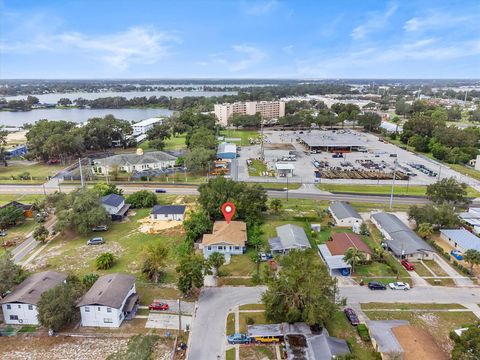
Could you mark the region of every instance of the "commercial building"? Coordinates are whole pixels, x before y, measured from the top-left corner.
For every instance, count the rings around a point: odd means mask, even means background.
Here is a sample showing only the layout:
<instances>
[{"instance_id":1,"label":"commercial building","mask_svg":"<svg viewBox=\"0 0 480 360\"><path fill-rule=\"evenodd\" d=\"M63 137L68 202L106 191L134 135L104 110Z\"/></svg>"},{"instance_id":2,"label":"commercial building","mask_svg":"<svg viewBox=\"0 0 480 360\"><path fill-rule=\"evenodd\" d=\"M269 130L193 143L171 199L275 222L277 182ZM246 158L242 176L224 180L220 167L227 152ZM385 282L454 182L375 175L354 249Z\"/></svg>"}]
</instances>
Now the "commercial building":
<instances>
[{"instance_id":1,"label":"commercial building","mask_svg":"<svg viewBox=\"0 0 480 360\"><path fill-rule=\"evenodd\" d=\"M242 254L246 251L247 235L247 230L246 223L242 221L232 221L228 223L225 221L215 221L212 234L204 234L201 243L199 247L203 252L205 258L208 258L212 253L216 252L224 254L227 259L232 255L238 255Z\"/></svg>"},{"instance_id":2,"label":"commercial building","mask_svg":"<svg viewBox=\"0 0 480 360\"><path fill-rule=\"evenodd\" d=\"M227 160L231 160L236 158L237 156L237 147L235 144L229 143L222 143L218 145L217 153L217 157L218 159Z\"/></svg>"},{"instance_id":3,"label":"commercial building","mask_svg":"<svg viewBox=\"0 0 480 360\"><path fill-rule=\"evenodd\" d=\"M215 115L221 124L225 126L228 124L228 120L233 114L254 115L257 113L261 114L262 119L270 119L279 118L285 116L285 102L281 101L251 101L247 102L241 102L218 104L214 104L214 111Z\"/></svg>"},{"instance_id":4,"label":"commercial building","mask_svg":"<svg viewBox=\"0 0 480 360\"><path fill-rule=\"evenodd\" d=\"M424 260L428 259L433 260L435 252L432 247L422 239L396 216L392 214L383 212L379 212L371 215L371 221L379 230L385 239L384 245L397 257L411 261Z\"/></svg>"},{"instance_id":5,"label":"commercial building","mask_svg":"<svg viewBox=\"0 0 480 360\"><path fill-rule=\"evenodd\" d=\"M287 225L278 226L276 229L277 236L268 240L272 253L287 253L293 249L298 249L302 250L312 248L303 228L296 225L286 224Z\"/></svg>"},{"instance_id":6,"label":"commercial building","mask_svg":"<svg viewBox=\"0 0 480 360\"><path fill-rule=\"evenodd\" d=\"M295 167L292 163L282 163L278 162L276 163L275 164L275 170L278 177L293 177L294 173Z\"/></svg>"},{"instance_id":7,"label":"commercial building","mask_svg":"<svg viewBox=\"0 0 480 360\"><path fill-rule=\"evenodd\" d=\"M132 124L133 131L132 135L136 137L137 136L144 134L146 134L148 130L150 130L156 124L162 124L164 120L164 118L149 118L136 123Z\"/></svg>"},{"instance_id":8,"label":"commercial building","mask_svg":"<svg viewBox=\"0 0 480 360\"><path fill-rule=\"evenodd\" d=\"M329 211L335 221L336 225L342 227L351 227L355 224L361 224L363 221L359 213L347 202L334 201L330 203L329 207Z\"/></svg>"},{"instance_id":9,"label":"commercial building","mask_svg":"<svg viewBox=\"0 0 480 360\"><path fill-rule=\"evenodd\" d=\"M52 271L46 271L31 275L0 301L2 308L4 320L6 324L19 325L39 325L38 316L37 304L43 293L63 283L66 279L68 275Z\"/></svg>"},{"instance_id":10,"label":"commercial building","mask_svg":"<svg viewBox=\"0 0 480 360\"><path fill-rule=\"evenodd\" d=\"M90 289L80 300L77 305L80 310L82 326L105 327L118 328L125 319L128 320L134 316L138 307L139 299L137 292L136 294L135 280L134 276L117 273L101 276Z\"/></svg>"},{"instance_id":11,"label":"commercial building","mask_svg":"<svg viewBox=\"0 0 480 360\"><path fill-rule=\"evenodd\" d=\"M124 172L129 173L146 171L151 170L161 170L173 167L176 161L176 157L162 151L144 152L139 148L135 154L120 154L101 159L94 159L92 167L94 172L100 174L109 174L115 168L117 168L119 172Z\"/></svg>"},{"instance_id":12,"label":"commercial building","mask_svg":"<svg viewBox=\"0 0 480 360\"><path fill-rule=\"evenodd\" d=\"M465 229L444 229L440 230L440 237L446 241L455 248L464 252L470 249L480 251L480 238Z\"/></svg>"},{"instance_id":13,"label":"commercial building","mask_svg":"<svg viewBox=\"0 0 480 360\"><path fill-rule=\"evenodd\" d=\"M317 152L321 151L334 152L347 152L363 150L365 147L365 142L364 135L354 131L348 130L326 131L314 130L310 132L298 135L298 141L305 146L308 150Z\"/></svg>"}]
</instances>

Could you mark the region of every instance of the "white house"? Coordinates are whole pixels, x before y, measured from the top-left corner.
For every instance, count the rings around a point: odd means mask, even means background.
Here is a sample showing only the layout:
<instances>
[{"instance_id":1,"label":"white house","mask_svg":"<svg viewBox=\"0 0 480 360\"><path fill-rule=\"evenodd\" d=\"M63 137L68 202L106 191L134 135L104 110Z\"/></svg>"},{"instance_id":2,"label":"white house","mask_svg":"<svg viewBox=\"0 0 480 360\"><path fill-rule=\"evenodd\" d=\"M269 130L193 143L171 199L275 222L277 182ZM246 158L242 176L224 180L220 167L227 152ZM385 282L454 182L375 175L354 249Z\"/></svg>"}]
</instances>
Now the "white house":
<instances>
[{"instance_id":1,"label":"white house","mask_svg":"<svg viewBox=\"0 0 480 360\"><path fill-rule=\"evenodd\" d=\"M156 124L162 124L164 120L164 118L149 118L144 120L143 120L136 123L132 124L133 132L132 136L137 136L139 135L146 134L148 130L150 130Z\"/></svg>"},{"instance_id":2,"label":"white house","mask_svg":"<svg viewBox=\"0 0 480 360\"><path fill-rule=\"evenodd\" d=\"M289 224L285 224L276 228L277 237L271 238L268 240L272 253L287 253L293 249L298 249L303 250L311 248L311 246L304 229L296 225Z\"/></svg>"},{"instance_id":3,"label":"white house","mask_svg":"<svg viewBox=\"0 0 480 360\"><path fill-rule=\"evenodd\" d=\"M118 328L124 320L132 319L138 309L139 298L136 292L135 281L134 276L117 273L101 276L90 289L80 300L76 306L80 308L81 320L81 325L84 326Z\"/></svg>"},{"instance_id":4,"label":"white house","mask_svg":"<svg viewBox=\"0 0 480 360\"><path fill-rule=\"evenodd\" d=\"M231 221L228 225L226 221L215 221L212 234L204 234L199 248L203 250L204 257L208 258L212 253L217 252L224 254L227 259L232 255L237 255L242 254L246 251L247 233L246 223L241 221Z\"/></svg>"},{"instance_id":5,"label":"white house","mask_svg":"<svg viewBox=\"0 0 480 360\"><path fill-rule=\"evenodd\" d=\"M116 168L121 172L131 173L136 172L140 172L150 170L161 170L173 167L176 161L176 157L161 151L143 152L143 149L138 149L136 153L124 154L120 154L101 159L97 159L93 160L92 170L98 174L109 174L112 170Z\"/></svg>"},{"instance_id":6,"label":"white house","mask_svg":"<svg viewBox=\"0 0 480 360\"><path fill-rule=\"evenodd\" d=\"M154 220L158 220L167 221L171 220L176 221L183 221L184 219L186 207L185 205L155 205L152 209L150 217Z\"/></svg>"},{"instance_id":7,"label":"white house","mask_svg":"<svg viewBox=\"0 0 480 360\"><path fill-rule=\"evenodd\" d=\"M329 210L337 226L344 227L352 227L356 223L361 224L363 221L359 214L350 204L346 202L335 201L330 203Z\"/></svg>"},{"instance_id":8,"label":"white house","mask_svg":"<svg viewBox=\"0 0 480 360\"><path fill-rule=\"evenodd\" d=\"M463 228L459 229L440 229L440 237L446 241L452 246L459 250L464 252L470 249L480 251L480 238Z\"/></svg>"},{"instance_id":9,"label":"white house","mask_svg":"<svg viewBox=\"0 0 480 360\"><path fill-rule=\"evenodd\" d=\"M102 205L111 217L113 221L117 220L121 221L126 215L130 207L130 204L125 204L125 200L122 196L115 194L108 194L110 195L103 196L101 200Z\"/></svg>"},{"instance_id":10,"label":"white house","mask_svg":"<svg viewBox=\"0 0 480 360\"><path fill-rule=\"evenodd\" d=\"M37 318L38 313L37 308L37 304L42 294L47 291L63 283L66 279L68 275L52 271L46 271L31 275L19 285L9 294L0 301L2 307L5 323L15 325L25 325L23 324L36 325L40 324Z\"/></svg>"}]
</instances>

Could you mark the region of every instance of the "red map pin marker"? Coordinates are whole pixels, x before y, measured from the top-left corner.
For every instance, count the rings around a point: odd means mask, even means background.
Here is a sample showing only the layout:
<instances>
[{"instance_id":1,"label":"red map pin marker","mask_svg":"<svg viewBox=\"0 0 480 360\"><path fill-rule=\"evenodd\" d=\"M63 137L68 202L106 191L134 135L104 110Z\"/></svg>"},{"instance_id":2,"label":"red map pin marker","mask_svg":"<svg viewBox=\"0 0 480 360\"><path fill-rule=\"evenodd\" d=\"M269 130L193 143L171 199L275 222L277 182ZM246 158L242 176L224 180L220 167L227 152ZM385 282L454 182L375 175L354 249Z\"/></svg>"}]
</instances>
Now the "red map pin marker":
<instances>
[{"instance_id":1,"label":"red map pin marker","mask_svg":"<svg viewBox=\"0 0 480 360\"><path fill-rule=\"evenodd\" d=\"M234 204L230 202L227 202L222 205L221 210L224 216L227 223L228 224L229 224L232 218L235 213L235 206Z\"/></svg>"}]
</instances>

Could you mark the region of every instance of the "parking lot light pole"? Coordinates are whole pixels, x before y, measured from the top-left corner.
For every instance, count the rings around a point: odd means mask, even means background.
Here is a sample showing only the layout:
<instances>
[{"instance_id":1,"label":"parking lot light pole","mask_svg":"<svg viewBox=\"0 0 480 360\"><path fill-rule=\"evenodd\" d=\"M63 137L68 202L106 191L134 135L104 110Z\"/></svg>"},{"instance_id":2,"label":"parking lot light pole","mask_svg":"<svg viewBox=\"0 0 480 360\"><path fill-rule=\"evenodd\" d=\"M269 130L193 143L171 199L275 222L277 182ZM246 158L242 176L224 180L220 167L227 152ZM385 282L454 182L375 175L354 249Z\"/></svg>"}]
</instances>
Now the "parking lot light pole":
<instances>
[{"instance_id":1,"label":"parking lot light pole","mask_svg":"<svg viewBox=\"0 0 480 360\"><path fill-rule=\"evenodd\" d=\"M394 161L393 178L391 190L390 199L390 209L392 209L393 204L394 186L395 186L396 172L397 164L398 164L397 160Z\"/></svg>"}]
</instances>

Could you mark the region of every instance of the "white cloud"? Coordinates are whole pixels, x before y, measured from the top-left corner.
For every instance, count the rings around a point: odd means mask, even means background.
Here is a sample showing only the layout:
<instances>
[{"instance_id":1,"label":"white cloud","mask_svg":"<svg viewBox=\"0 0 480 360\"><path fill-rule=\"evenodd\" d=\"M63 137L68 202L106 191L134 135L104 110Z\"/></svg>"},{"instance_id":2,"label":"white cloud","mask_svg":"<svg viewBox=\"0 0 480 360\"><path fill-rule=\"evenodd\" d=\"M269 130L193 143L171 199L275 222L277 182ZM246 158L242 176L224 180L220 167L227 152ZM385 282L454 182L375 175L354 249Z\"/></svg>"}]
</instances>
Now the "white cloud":
<instances>
[{"instance_id":1,"label":"white cloud","mask_svg":"<svg viewBox=\"0 0 480 360\"><path fill-rule=\"evenodd\" d=\"M385 12L375 11L369 13L366 22L354 28L351 33L351 37L358 40L364 38L368 34L377 30L384 28L387 24L390 17L395 13L398 8L398 4L390 3Z\"/></svg>"},{"instance_id":2,"label":"white cloud","mask_svg":"<svg viewBox=\"0 0 480 360\"><path fill-rule=\"evenodd\" d=\"M432 30L444 28L454 27L458 25L466 25L464 24L475 20L475 17L470 15L455 15L442 11L437 10L433 10L422 16L417 16L412 18L405 22L403 27L405 31L410 32L416 32Z\"/></svg>"},{"instance_id":3,"label":"white cloud","mask_svg":"<svg viewBox=\"0 0 480 360\"><path fill-rule=\"evenodd\" d=\"M272 11L279 5L278 1L274 0L268 0L270 1L255 2L257 3L247 2L243 3L242 7L244 12L249 15L255 16L259 16L264 15L271 12Z\"/></svg>"},{"instance_id":4,"label":"white cloud","mask_svg":"<svg viewBox=\"0 0 480 360\"><path fill-rule=\"evenodd\" d=\"M244 70L250 67L255 64L259 63L267 57L266 53L262 50L253 46L247 45L234 45L233 50L237 53L245 55L244 59L240 59L237 61L231 62L228 66L231 71L239 71Z\"/></svg>"}]
</instances>

